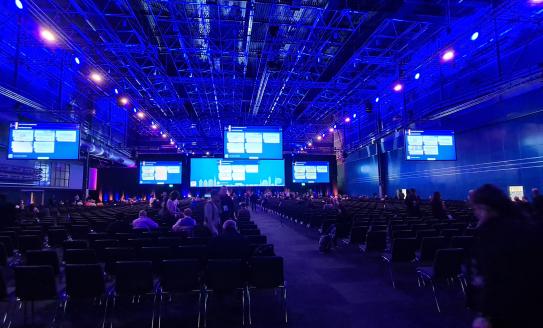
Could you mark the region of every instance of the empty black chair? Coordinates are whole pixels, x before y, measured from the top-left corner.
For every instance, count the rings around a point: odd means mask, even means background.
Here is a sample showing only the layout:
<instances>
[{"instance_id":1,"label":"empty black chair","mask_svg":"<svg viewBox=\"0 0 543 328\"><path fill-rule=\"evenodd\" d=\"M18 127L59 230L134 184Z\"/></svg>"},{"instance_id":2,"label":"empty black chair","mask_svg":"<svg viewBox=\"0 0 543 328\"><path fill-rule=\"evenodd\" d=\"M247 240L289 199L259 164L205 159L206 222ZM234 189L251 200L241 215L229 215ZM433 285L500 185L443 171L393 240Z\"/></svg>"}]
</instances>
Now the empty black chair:
<instances>
[{"instance_id":1,"label":"empty black chair","mask_svg":"<svg viewBox=\"0 0 543 328\"><path fill-rule=\"evenodd\" d=\"M48 265L52 267L55 274L59 274L59 261L57 253L55 250L30 250L26 252L26 264L32 266Z\"/></svg>"},{"instance_id":2,"label":"empty black chair","mask_svg":"<svg viewBox=\"0 0 543 328\"><path fill-rule=\"evenodd\" d=\"M119 261L115 263L115 291L114 298L127 296L130 297L137 296L154 295L152 312L151 326L153 326L155 315L156 294L153 282L153 266L151 261Z\"/></svg>"},{"instance_id":3,"label":"empty black chair","mask_svg":"<svg viewBox=\"0 0 543 328\"><path fill-rule=\"evenodd\" d=\"M205 245L208 243L209 239L210 238L204 237L191 237L193 238L188 238L182 241L182 244L185 245Z\"/></svg>"},{"instance_id":4,"label":"empty black chair","mask_svg":"<svg viewBox=\"0 0 543 328\"><path fill-rule=\"evenodd\" d=\"M6 267L8 263L8 255L6 249L6 248L3 243L0 242L0 266Z\"/></svg>"},{"instance_id":5,"label":"empty black chair","mask_svg":"<svg viewBox=\"0 0 543 328\"><path fill-rule=\"evenodd\" d=\"M160 290L161 294L176 295L195 292L199 294L198 303L198 323L200 323L201 317L201 304L202 290L201 279L202 269L200 261L197 259L175 259L173 260L166 260L162 261L160 273ZM159 322L161 322L162 313L159 309L158 318L159 316ZM162 308L162 296L160 299L160 309Z\"/></svg>"},{"instance_id":6,"label":"empty black chair","mask_svg":"<svg viewBox=\"0 0 543 328\"><path fill-rule=\"evenodd\" d=\"M441 229L440 234L441 236L445 237L448 242L453 236L460 236L461 234L461 230L459 229L455 229L449 228L451 229Z\"/></svg>"},{"instance_id":7,"label":"empty black chair","mask_svg":"<svg viewBox=\"0 0 543 328\"><path fill-rule=\"evenodd\" d=\"M386 248L386 231L370 231L367 233L366 240L366 244L361 246L361 250L365 251L363 252L384 251Z\"/></svg>"},{"instance_id":8,"label":"empty black chair","mask_svg":"<svg viewBox=\"0 0 543 328\"><path fill-rule=\"evenodd\" d=\"M420 249L420 253L418 258L420 262L433 262L436 251L439 249L447 248L447 239L442 236L437 237L427 237L423 238Z\"/></svg>"},{"instance_id":9,"label":"empty black chair","mask_svg":"<svg viewBox=\"0 0 543 328\"><path fill-rule=\"evenodd\" d=\"M241 228L239 229L241 234L248 236L252 235L253 236L257 236L261 234L259 229L241 229Z\"/></svg>"},{"instance_id":10,"label":"empty black chair","mask_svg":"<svg viewBox=\"0 0 543 328\"><path fill-rule=\"evenodd\" d=\"M217 291L218 292L229 292L240 291L242 299L242 325L245 325L245 296L247 284L243 276L243 263L241 259L209 259L205 273L203 293L204 295L204 301L203 326L206 327L207 311L207 301L209 292Z\"/></svg>"},{"instance_id":11,"label":"empty black chair","mask_svg":"<svg viewBox=\"0 0 543 328\"><path fill-rule=\"evenodd\" d=\"M417 231L417 239L419 243L419 245L421 245L422 239L428 237L435 237L439 236L439 234L437 230L433 229L428 229L424 230L421 230Z\"/></svg>"},{"instance_id":12,"label":"empty black chair","mask_svg":"<svg viewBox=\"0 0 543 328\"><path fill-rule=\"evenodd\" d=\"M365 240L368 228L367 226L353 226L351 229L350 239L350 243L353 244L359 244L365 242Z\"/></svg>"},{"instance_id":13,"label":"empty black chair","mask_svg":"<svg viewBox=\"0 0 543 328\"><path fill-rule=\"evenodd\" d=\"M91 249L69 249L64 251L64 255L63 259L66 264L94 264L99 263L95 251Z\"/></svg>"},{"instance_id":14,"label":"empty black chair","mask_svg":"<svg viewBox=\"0 0 543 328\"><path fill-rule=\"evenodd\" d=\"M151 238L135 238L133 239L127 239L126 241L122 242L121 241L121 246L126 247L140 248L143 247L151 247L156 246L156 242Z\"/></svg>"},{"instance_id":15,"label":"empty black chair","mask_svg":"<svg viewBox=\"0 0 543 328\"><path fill-rule=\"evenodd\" d=\"M109 247L118 247L120 246L120 242L118 240L114 239L105 239L103 240L96 240L92 243L92 247L96 252L97 256L100 261L104 261L106 260L105 255L105 249Z\"/></svg>"},{"instance_id":16,"label":"empty black chair","mask_svg":"<svg viewBox=\"0 0 543 328\"><path fill-rule=\"evenodd\" d=\"M246 238L250 244L266 244L267 242L267 237L264 235L247 235Z\"/></svg>"},{"instance_id":17,"label":"empty black chair","mask_svg":"<svg viewBox=\"0 0 543 328\"><path fill-rule=\"evenodd\" d=\"M183 246L179 246L174 249L173 257L177 259L192 259L205 260L207 253L207 246L203 245L187 245Z\"/></svg>"},{"instance_id":18,"label":"empty black chair","mask_svg":"<svg viewBox=\"0 0 543 328\"><path fill-rule=\"evenodd\" d=\"M88 225L72 225L70 229L70 234L72 239L85 239L89 233L90 231L90 229Z\"/></svg>"},{"instance_id":19,"label":"empty black chair","mask_svg":"<svg viewBox=\"0 0 543 328\"><path fill-rule=\"evenodd\" d=\"M101 304L103 300L107 297L106 288L102 267L98 264L67 264L65 268L66 282L66 297L64 305L65 313L70 300L92 300L99 299ZM103 327L106 319L106 317L108 304L107 299L104 303L104 312L101 326Z\"/></svg>"},{"instance_id":20,"label":"empty black chair","mask_svg":"<svg viewBox=\"0 0 543 328\"><path fill-rule=\"evenodd\" d=\"M67 231L64 229L49 229L47 234L48 236L48 245L56 247L61 246L68 236Z\"/></svg>"},{"instance_id":21,"label":"empty black chair","mask_svg":"<svg viewBox=\"0 0 543 328\"><path fill-rule=\"evenodd\" d=\"M450 247L453 248L460 248L465 250L465 254L469 254L470 253L473 246L475 240L473 236L454 236L451 238Z\"/></svg>"},{"instance_id":22,"label":"empty black chair","mask_svg":"<svg viewBox=\"0 0 543 328\"><path fill-rule=\"evenodd\" d=\"M416 232L413 230L396 230L392 232L392 237L393 239L400 238L415 238L416 236Z\"/></svg>"},{"instance_id":23,"label":"empty black chair","mask_svg":"<svg viewBox=\"0 0 543 328\"><path fill-rule=\"evenodd\" d=\"M59 301L54 271L51 266L18 266L14 268L15 276L15 294L18 299L23 302L24 309L24 324L26 325L26 309L28 301L32 303L32 309L35 301L41 301L52 300ZM52 321L55 321L57 313L56 311ZM57 304L56 309L58 310L61 304ZM32 310L32 323L33 321L33 312Z\"/></svg>"},{"instance_id":24,"label":"empty black chair","mask_svg":"<svg viewBox=\"0 0 543 328\"><path fill-rule=\"evenodd\" d=\"M160 269L162 261L171 258L172 254L171 253L172 251L170 247L163 247L157 246L159 247L142 247L139 252L139 259L145 261L151 261L153 264L153 272L158 273Z\"/></svg>"},{"instance_id":25,"label":"empty black chair","mask_svg":"<svg viewBox=\"0 0 543 328\"><path fill-rule=\"evenodd\" d=\"M393 240L392 248L390 253L383 254L382 258L387 264L389 274L392 284L395 289L396 286L392 266L393 263L409 263L415 259L415 254L418 244L416 238L398 238Z\"/></svg>"},{"instance_id":26,"label":"empty black chair","mask_svg":"<svg viewBox=\"0 0 543 328\"><path fill-rule=\"evenodd\" d=\"M287 302L286 282L284 279L284 271L283 258L275 256L267 256L265 257L252 257L249 262L249 273L247 293L248 307L248 321L250 326L252 324L251 311L251 304L250 289L275 289L279 288L281 291L281 298L282 314L285 325L288 323Z\"/></svg>"},{"instance_id":27,"label":"empty black chair","mask_svg":"<svg viewBox=\"0 0 543 328\"><path fill-rule=\"evenodd\" d=\"M1 236L0 234L0 244L1 242L4 246L7 256L13 256L14 244L13 238L8 236Z\"/></svg>"},{"instance_id":28,"label":"empty black chair","mask_svg":"<svg viewBox=\"0 0 543 328\"><path fill-rule=\"evenodd\" d=\"M105 272L109 274L115 274L116 266L116 261L129 261L134 259L136 255L133 248L121 247L109 247L104 249L103 255L105 260Z\"/></svg>"},{"instance_id":29,"label":"empty black chair","mask_svg":"<svg viewBox=\"0 0 543 328\"><path fill-rule=\"evenodd\" d=\"M87 241L85 240L68 240L63 242L63 247L65 250L70 249L85 249L89 247L89 245Z\"/></svg>"},{"instance_id":30,"label":"empty black chair","mask_svg":"<svg viewBox=\"0 0 543 328\"><path fill-rule=\"evenodd\" d=\"M438 312L441 312L437 296L436 285L437 281L454 280L458 281L464 291L463 279L461 277L461 267L463 259L464 250L457 248L449 248L445 249L441 249L437 250L433 264L431 267L427 266L417 268L416 270L418 275L419 281L425 283L426 281L430 282L435 302Z\"/></svg>"},{"instance_id":31,"label":"empty black chair","mask_svg":"<svg viewBox=\"0 0 543 328\"><path fill-rule=\"evenodd\" d=\"M159 246L168 247L175 247L180 246L183 240L179 237L158 237L157 241L157 245Z\"/></svg>"},{"instance_id":32,"label":"empty black chair","mask_svg":"<svg viewBox=\"0 0 543 328\"><path fill-rule=\"evenodd\" d=\"M41 250L43 246L43 241L41 236L35 235L24 235L18 237L19 251L21 252L25 252L29 250Z\"/></svg>"}]
</instances>

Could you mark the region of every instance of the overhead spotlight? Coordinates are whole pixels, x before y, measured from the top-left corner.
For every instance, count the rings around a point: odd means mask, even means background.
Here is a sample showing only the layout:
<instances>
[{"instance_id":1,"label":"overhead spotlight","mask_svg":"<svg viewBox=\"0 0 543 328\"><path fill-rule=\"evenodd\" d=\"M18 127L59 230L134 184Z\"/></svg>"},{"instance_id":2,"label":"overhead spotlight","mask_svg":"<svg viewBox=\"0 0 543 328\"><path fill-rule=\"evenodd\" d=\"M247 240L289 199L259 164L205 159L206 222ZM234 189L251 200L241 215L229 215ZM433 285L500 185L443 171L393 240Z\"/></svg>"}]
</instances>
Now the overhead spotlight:
<instances>
[{"instance_id":1,"label":"overhead spotlight","mask_svg":"<svg viewBox=\"0 0 543 328\"><path fill-rule=\"evenodd\" d=\"M376 103L378 103L380 99L379 97L376 97L375 100Z\"/></svg>"},{"instance_id":2,"label":"overhead spotlight","mask_svg":"<svg viewBox=\"0 0 543 328\"><path fill-rule=\"evenodd\" d=\"M357 117L357 114L355 113L353 113L352 117L355 118Z\"/></svg>"},{"instance_id":3,"label":"overhead spotlight","mask_svg":"<svg viewBox=\"0 0 543 328\"><path fill-rule=\"evenodd\" d=\"M151 127L154 131L155 130L159 127L154 123L152 123Z\"/></svg>"},{"instance_id":4,"label":"overhead spotlight","mask_svg":"<svg viewBox=\"0 0 543 328\"><path fill-rule=\"evenodd\" d=\"M137 110L134 106L133 111L135 113L137 113Z\"/></svg>"},{"instance_id":5,"label":"overhead spotlight","mask_svg":"<svg viewBox=\"0 0 543 328\"><path fill-rule=\"evenodd\" d=\"M115 94L118 94L119 93L117 88L114 89Z\"/></svg>"},{"instance_id":6,"label":"overhead spotlight","mask_svg":"<svg viewBox=\"0 0 543 328\"><path fill-rule=\"evenodd\" d=\"M474 32L471 36L471 40L473 41L477 40L479 36L479 32ZM543 3L543 0L542 1Z\"/></svg>"},{"instance_id":7,"label":"overhead spotlight","mask_svg":"<svg viewBox=\"0 0 543 328\"><path fill-rule=\"evenodd\" d=\"M210 154L210 152L208 151L206 151L206 155L209 156Z\"/></svg>"},{"instance_id":8,"label":"overhead spotlight","mask_svg":"<svg viewBox=\"0 0 543 328\"><path fill-rule=\"evenodd\" d=\"M329 130L330 133L333 133L334 132L334 128L332 127L330 127Z\"/></svg>"},{"instance_id":9,"label":"overhead spotlight","mask_svg":"<svg viewBox=\"0 0 543 328\"><path fill-rule=\"evenodd\" d=\"M395 92L399 92L403 90L403 84L402 84L399 82L395 84L393 88L393 89Z\"/></svg>"},{"instance_id":10,"label":"overhead spotlight","mask_svg":"<svg viewBox=\"0 0 543 328\"><path fill-rule=\"evenodd\" d=\"M310 147L312 146L312 142L310 141L306 144Z\"/></svg>"},{"instance_id":11,"label":"overhead spotlight","mask_svg":"<svg viewBox=\"0 0 543 328\"><path fill-rule=\"evenodd\" d=\"M143 119L145 116L144 112L140 111L138 112L136 113L138 114L136 114L138 118Z\"/></svg>"},{"instance_id":12,"label":"overhead spotlight","mask_svg":"<svg viewBox=\"0 0 543 328\"><path fill-rule=\"evenodd\" d=\"M175 141L172 139L170 139L170 144L173 145L175 144Z\"/></svg>"},{"instance_id":13,"label":"overhead spotlight","mask_svg":"<svg viewBox=\"0 0 543 328\"><path fill-rule=\"evenodd\" d=\"M318 135L317 138L318 141L321 141L322 140L322 136L320 135Z\"/></svg>"},{"instance_id":14,"label":"overhead spotlight","mask_svg":"<svg viewBox=\"0 0 543 328\"><path fill-rule=\"evenodd\" d=\"M414 77L416 81L417 80L420 78L420 73L416 73Z\"/></svg>"},{"instance_id":15,"label":"overhead spotlight","mask_svg":"<svg viewBox=\"0 0 543 328\"><path fill-rule=\"evenodd\" d=\"M442 54L441 58L443 62L447 62L451 60L455 57L455 53L453 49L449 49Z\"/></svg>"},{"instance_id":16,"label":"overhead spotlight","mask_svg":"<svg viewBox=\"0 0 543 328\"><path fill-rule=\"evenodd\" d=\"M18 9L22 10L23 8L23 2L22 4L21 0L15 0L15 4Z\"/></svg>"},{"instance_id":17,"label":"overhead spotlight","mask_svg":"<svg viewBox=\"0 0 543 328\"><path fill-rule=\"evenodd\" d=\"M167 134L166 133L162 133L162 138L165 138L163 139L167 138Z\"/></svg>"},{"instance_id":18,"label":"overhead spotlight","mask_svg":"<svg viewBox=\"0 0 543 328\"><path fill-rule=\"evenodd\" d=\"M103 79L102 75L96 72L92 72L90 75L91 80L92 80L97 83L99 83L103 81Z\"/></svg>"},{"instance_id":19,"label":"overhead spotlight","mask_svg":"<svg viewBox=\"0 0 543 328\"><path fill-rule=\"evenodd\" d=\"M349 123L351 121L350 117L347 117L343 120L347 123Z\"/></svg>"},{"instance_id":20,"label":"overhead spotlight","mask_svg":"<svg viewBox=\"0 0 543 328\"><path fill-rule=\"evenodd\" d=\"M543 0L530 0L529 2L532 4L536 5L543 4Z\"/></svg>"},{"instance_id":21,"label":"overhead spotlight","mask_svg":"<svg viewBox=\"0 0 543 328\"><path fill-rule=\"evenodd\" d=\"M54 33L47 29L43 29L40 31L40 35L45 41L50 42L55 42L57 38L56 37Z\"/></svg>"},{"instance_id":22,"label":"overhead spotlight","mask_svg":"<svg viewBox=\"0 0 543 328\"><path fill-rule=\"evenodd\" d=\"M336 129L337 125L334 125L333 128Z\"/></svg>"},{"instance_id":23,"label":"overhead spotlight","mask_svg":"<svg viewBox=\"0 0 543 328\"><path fill-rule=\"evenodd\" d=\"M193 155L196 153L193 151L190 153Z\"/></svg>"},{"instance_id":24,"label":"overhead spotlight","mask_svg":"<svg viewBox=\"0 0 543 328\"><path fill-rule=\"evenodd\" d=\"M74 58L75 63L79 65L80 63L80 59L77 57Z\"/></svg>"},{"instance_id":25,"label":"overhead spotlight","mask_svg":"<svg viewBox=\"0 0 543 328\"><path fill-rule=\"evenodd\" d=\"M120 98L119 99L119 103L124 106L125 104L126 106L129 102L129 99L126 97L122 97Z\"/></svg>"}]
</instances>

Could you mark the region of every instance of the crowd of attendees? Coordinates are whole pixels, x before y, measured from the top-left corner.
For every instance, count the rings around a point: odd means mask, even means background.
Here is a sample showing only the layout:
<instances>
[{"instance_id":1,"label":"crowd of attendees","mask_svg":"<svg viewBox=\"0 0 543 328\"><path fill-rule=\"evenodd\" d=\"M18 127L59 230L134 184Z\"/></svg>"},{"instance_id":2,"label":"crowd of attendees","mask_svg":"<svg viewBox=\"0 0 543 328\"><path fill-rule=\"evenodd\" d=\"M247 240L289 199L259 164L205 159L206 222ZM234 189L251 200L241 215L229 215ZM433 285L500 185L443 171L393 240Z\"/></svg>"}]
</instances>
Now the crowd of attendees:
<instances>
[{"instance_id":1,"label":"crowd of attendees","mask_svg":"<svg viewBox=\"0 0 543 328\"><path fill-rule=\"evenodd\" d=\"M541 279L543 275L543 197L537 188L532 189L531 200L517 197L513 200L500 189L492 185L485 185L470 191L464 205L472 211L474 217L475 243L465 267L469 283L467 297L469 307L479 313L472 326L477 328L500 327L534 327L533 322L543 323L537 312L543 304L543 284ZM195 237L213 237L209 243L210 252L218 256L246 256L249 246L247 240L237 232L236 219L250 219L249 205L256 212L258 204L265 205L270 198L293 199L315 206L312 200L319 199L323 211L335 211L339 214L337 225L347 231L350 223L348 212L341 203L349 196L320 196L313 193L277 192L266 191L259 196L251 192L240 195L223 188L209 192L204 199L194 198L188 201L182 200L178 191L152 196L149 200L149 211L155 211L160 222L171 226L171 230ZM421 204L429 204L433 218L441 220L455 220L439 192L435 192L427 202L422 200L414 189L407 189L405 194L400 190L394 200L385 198L376 200L386 205L387 201L404 206L408 216L421 216ZM159 228L159 224L142 209L137 218L126 218L121 212L107 227L107 232L114 233L130 229L151 231ZM0 196L0 210L4 215L4 226L17 218L17 211L30 211L35 215L42 210L32 205L27 209L23 203L14 205L6 201L5 196ZM193 215L195 211L201 211L200 215Z\"/></svg>"}]
</instances>

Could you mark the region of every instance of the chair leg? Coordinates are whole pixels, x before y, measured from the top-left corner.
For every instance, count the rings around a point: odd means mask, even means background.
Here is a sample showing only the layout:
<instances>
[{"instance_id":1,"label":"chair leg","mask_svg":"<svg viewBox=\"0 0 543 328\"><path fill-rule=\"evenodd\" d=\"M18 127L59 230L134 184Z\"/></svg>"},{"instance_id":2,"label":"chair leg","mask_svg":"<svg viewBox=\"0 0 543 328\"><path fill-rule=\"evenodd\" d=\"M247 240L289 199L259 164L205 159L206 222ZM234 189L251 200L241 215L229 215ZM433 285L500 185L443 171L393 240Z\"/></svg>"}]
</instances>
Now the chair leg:
<instances>
[{"instance_id":1,"label":"chair leg","mask_svg":"<svg viewBox=\"0 0 543 328\"><path fill-rule=\"evenodd\" d=\"M246 326L245 325L245 289L242 289L242 294L241 292L242 300L242 327Z\"/></svg>"},{"instance_id":2,"label":"chair leg","mask_svg":"<svg viewBox=\"0 0 543 328\"><path fill-rule=\"evenodd\" d=\"M157 301L157 291L155 290L153 297L152 317L151 320L151 328L154 328L155 320L156 305Z\"/></svg>"},{"instance_id":3,"label":"chair leg","mask_svg":"<svg viewBox=\"0 0 543 328\"><path fill-rule=\"evenodd\" d=\"M282 289L283 295L283 304L284 316L284 320L285 324L288 324L288 317L287 298L287 282L285 281Z\"/></svg>"},{"instance_id":4,"label":"chair leg","mask_svg":"<svg viewBox=\"0 0 543 328\"><path fill-rule=\"evenodd\" d=\"M101 328L105 328L105 326L107 318L108 308L109 299L109 295L106 295L105 303L104 308L104 313Z\"/></svg>"},{"instance_id":5,"label":"chair leg","mask_svg":"<svg viewBox=\"0 0 543 328\"><path fill-rule=\"evenodd\" d=\"M248 311L247 309L248 318L248 322L249 326L252 326L252 322L251 307L251 300L249 287L247 286L245 290L247 299L247 305Z\"/></svg>"},{"instance_id":6,"label":"chair leg","mask_svg":"<svg viewBox=\"0 0 543 328\"><path fill-rule=\"evenodd\" d=\"M197 324L198 328L200 328L201 324L202 310L202 296L203 290L200 290L199 294L198 295L198 313Z\"/></svg>"},{"instance_id":7,"label":"chair leg","mask_svg":"<svg viewBox=\"0 0 543 328\"><path fill-rule=\"evenodd\" d=\"M438 300L435 286L435 282L432 280L430 280L431 285L434 298L435 302L438 312L441 312L440 306Z\"/></svg>"},{"instance_id":8,"label":"chair leg","mask_svg":"<svg viewBox=\"0 0 543 328\"><path fill-rule=\"evenodd\" d=\"M389 261L387 264L387 268L389 272L389 275L393 288L396 288L393 272L392 267L392 265Z\"/></svg>"},{"instance_id":9,"label":"chair leg","mask_svg":"<svg viewBox=\"0 0 543 328\"><path fill-rule=\"evenodd\" d=\"M207 290L205 291L204 292L204 296L203 313L203 327L205 328L207 323L207 306L208 294Z\"/></svg>"}]
</instances>

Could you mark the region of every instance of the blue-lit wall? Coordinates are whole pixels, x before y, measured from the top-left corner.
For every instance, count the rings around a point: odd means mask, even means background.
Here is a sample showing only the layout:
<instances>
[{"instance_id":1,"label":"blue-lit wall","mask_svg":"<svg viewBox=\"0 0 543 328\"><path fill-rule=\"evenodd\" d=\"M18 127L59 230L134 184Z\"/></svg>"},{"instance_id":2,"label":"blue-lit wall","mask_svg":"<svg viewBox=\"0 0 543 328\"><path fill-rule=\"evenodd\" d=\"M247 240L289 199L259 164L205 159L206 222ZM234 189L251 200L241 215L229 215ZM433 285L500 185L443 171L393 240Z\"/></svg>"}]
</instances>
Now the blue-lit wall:
<instances>
[{"instance_id":1,"label":"blue-lit wall","mask_svg":"<svg viewBox=\"0 0 543 328\"><path fill-rule=\"evenodd\" d=\"M415 188L424 199L435 191L439 191L448 199L464 199L469 189L475 188L485 183L493 183L506 190L509 185L523 185L527 195L532 187L543 187L543 98L540 94L543 90L539 88L510 98L497 100L433 122L427 122L413 126L422 129L452 129L456 131L457 161L442 162L405 161L404 157L403 134L386 138L383 146L387 158L388 168L387 190L389 195L394 195L397 188ZM370 195L378 191L376 156L369 156L366 148L349 155L346 165L345 192L356 195L363 194Z\"/></svg>"}]
</instances>

